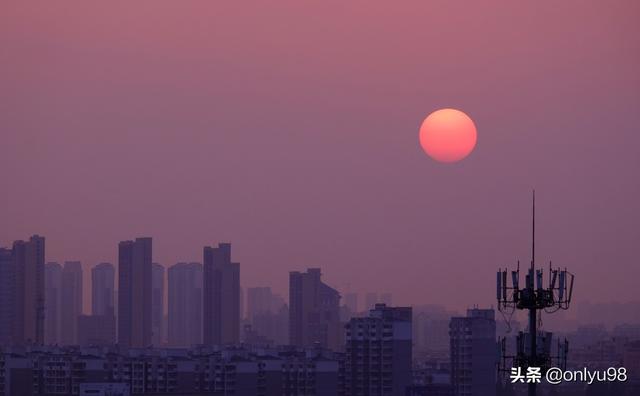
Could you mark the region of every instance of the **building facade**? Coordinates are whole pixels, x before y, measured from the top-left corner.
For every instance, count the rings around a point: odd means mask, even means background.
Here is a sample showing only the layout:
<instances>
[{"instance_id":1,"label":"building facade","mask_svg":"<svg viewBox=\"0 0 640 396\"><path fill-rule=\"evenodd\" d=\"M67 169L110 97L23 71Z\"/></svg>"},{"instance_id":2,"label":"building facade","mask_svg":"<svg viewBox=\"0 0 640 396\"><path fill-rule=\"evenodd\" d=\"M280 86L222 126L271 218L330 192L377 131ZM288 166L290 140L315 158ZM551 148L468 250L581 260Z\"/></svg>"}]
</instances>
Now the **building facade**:
<instances>
[{"instance_id":1,"label":"building facade","mask_svg":"<svg viewBox=\"0 0 640 396\"><path fill-rule=\"evenodd\" d=\"M202 293L203 275L202 264L195 262L191 263L178 263L168 268L168 345L174 347L188 347L202 343Z\"/></svg>"},{"instance_id":2,"label":"building facade","mask_svg":"<svg viewBox=\"0 0 640 396\"><path fill-rule=\"evenodd\" d=\"M310 346L316 344L335 350L342 349L341 336L342 330L340 324L340 294L335 290L321 281L321 272L319 268L310 268L304 273L296 271L290 272L289 283L289 339L291 345L302 347Z\"/></svg>"},{"instance_id":3,"label":"building facade","mask_svg":"<svg viewBox=\"0 0 640 396\"><path fill-rule=\"evenodd\" d=\"M115 267L110 263L101 263L92 268L91 274L92 284L92 315L115 315L115 292L114 288L115 284Z\"/></svg>"},{"instance_id":4,"label":"building facade","mask_svg":"<svg viewBox=\"0 0 640 396\"><path fill-rule=\"evenodd\" d=\"M0 346L11 345L13 341L13 333L15 309L15 269L13 259L12 249L0 248Z\"/></svg>"},{"instance_id":5,"label":"building facade","mask_svg":"<svg viewBox=\"0 0 640 396\"><path fill-rule=\"evenodd\" d=\"M50 262L45 264L45 344L52 345L60 343L61 339L61 331L62 319L61 315L62 305L62 266L56 262Z\"/></svg>"},{"instance_id":6,"label":"building facade","mask_svg":"<svg viewBox=\"0 0 640 396\"><path fill-rule=\"evenodd\" d=\"M62 271L61 311L61 318L62 322L61 326L60 341L61 345L74 345L78 343L78 318L82 313L83 289L83 273L81 263L77 261L66 261Z\"/></svg>"},{"instance_id":7,"label":"building facade","mask_svg":"<svg viewBox=\"0 0 640 396\"><path fill-rule=\"evenodd\" d=\"M71 396L87 394L86 389L100 390L106 387L121 391L127 389L133 395L181 395L291 396L306 395L337 395L341 393L339 372L340 362L333 356L310 350L285 350L253 351L239 348L174 350L158 349L130 349L126 352L101 348L41 348L24 352L0 353L0 396L13 396L60 395Z\"/></svg>"},{"instance_id":8,"label":"building facade","mask_svg":"<svg viewBox=\"0 0 640 396\"><path fill-rule=\"evenodd\" d=\"M203 254L204 269L203 274L203 342L207 345L214 345L235 344L239 342L240 334L240 264L231 262L231 245L227 243L222 243L215 247L205 247Z\"/></svg>"},{"instance_id":9,"label":"building facade","mask_svg":"<svg viewBox=\"0 0 640 396\"><path fill-rule=\"evenodd\" d=\"M384 304L376 304L367 317L352 318L345 327L346 334L345 363L345 395L404 395L412 382L412 307L389 307Z\"/></svg>"},{"instance_id":10,"label":"building facade","mask_svg":"<svg viewBox=\"0 0 640 396\"><path fill-rule=\"evenodd\" d=\"M118 282L118 343L125 348L132 347L136 348L150 346L152 342L152 330L151 326L152 310L152 238L138 238L134 241L124 241L119 243Z\"/></svg>"},{"instance_id":11,"label":"building facade","mask_svg":"<svg viewBox=\"0 0 640 396\"><path fill-rule=\"evenodd\" d=\"M2 255L7 278L6 282L10 283L9 287L3 294L5 301L0 303L5 311L4 315L8 315L12 318L8 325L2 325L11 335L9 340L11 344L33 344L40 345L44 343L45 312L44 268L45 252L45 238L34 234L28 241L15 241L11 250L11 262L7 266L8 254L6 248Z\"/></svg>"},{"instance_id":12,"label":"building facade","mask_svg":"<svg viewBox=\"0 0 640 396\"><path fill-rule=\"evenodd\" d=\"M164 284L165 270L163 266L157 263L152 263L152 293L151 291L152 298L152 342L154 346L162 346L164 343L164 333L165 335L164 326L164 291L165 289Z\"/></svg>"},{"instance_id":13,"label":"building facade","mask_svg":"<svg viewBox=\"0 0 640 396\"><path fill-rule=\"evenodd\" d=\"M496 394L496 387L498 352L496 340L496 330L495 313L493 309L481 309L475 308L467 310L467 317L452 317L450 323L450 347L451 369L451 380L455 396L491 396Z\"/></svg>"}]
</instances>

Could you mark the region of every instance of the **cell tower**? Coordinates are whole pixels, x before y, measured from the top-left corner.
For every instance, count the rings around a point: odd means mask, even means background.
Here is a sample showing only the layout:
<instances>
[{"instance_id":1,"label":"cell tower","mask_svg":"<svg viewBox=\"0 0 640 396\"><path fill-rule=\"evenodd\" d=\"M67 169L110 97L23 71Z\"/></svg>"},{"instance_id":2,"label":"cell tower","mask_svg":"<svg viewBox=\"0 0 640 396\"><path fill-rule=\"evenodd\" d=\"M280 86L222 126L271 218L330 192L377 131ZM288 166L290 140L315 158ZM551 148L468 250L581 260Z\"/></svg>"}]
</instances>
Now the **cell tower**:
<instances>
[{"instance_id":1,"label":"cell tower","mask_svg":"<svg viewBox=\"0 0 640 396\"><path fill-rule=\"evenodd\" d=\"M539 367L543 376L552 365L557 367L566 368L566 363L568 348L568 340L558 341L557 355L551 356L551 348L552 334L547 332L540 332L538 328L538 312L543 310L547 313L552 313L562 309L565 310L569 308L573 291L574 275L564 269L554 269L549 261L549 280L546 288L543 284L543 269L536 269L535 260L535 189L533 193L532 218L532 235L531 258L530 266L525 277L524 289L519 287L520 273L520 264L518 260L517 271L511 271L512 286L508 287L507 276L507 269L500 269L497 273L497 298L499 311L510 316L517 310L528 310L529 324L528 333L520 332L517 337L516 355L507 355L506 336L501 339L501 354L500 371L505 372L510 371L510 367L519 367L525 370L530 367ZM531 381L528 385L528 396L536 396L536 383Z\"/></svg>"}]
</instances>

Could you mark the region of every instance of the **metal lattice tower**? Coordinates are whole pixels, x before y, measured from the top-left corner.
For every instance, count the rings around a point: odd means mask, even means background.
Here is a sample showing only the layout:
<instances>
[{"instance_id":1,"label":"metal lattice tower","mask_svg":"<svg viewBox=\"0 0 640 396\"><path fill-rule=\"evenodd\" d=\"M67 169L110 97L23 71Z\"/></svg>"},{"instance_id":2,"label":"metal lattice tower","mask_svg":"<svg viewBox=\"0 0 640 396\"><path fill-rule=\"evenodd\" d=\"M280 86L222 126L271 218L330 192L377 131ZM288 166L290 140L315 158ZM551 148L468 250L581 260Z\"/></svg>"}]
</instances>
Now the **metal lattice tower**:
<instances>
[{"instance_id":1,"label":"metal lattice tower","mask_svg":"<svg viewBox=\"0 0 640 396\"><path fill-rule=\"evenodd\" d=\"M565 269L553 269L550 261L549 266L549 279L546 289L543 285L543 269L536 269L535 256L535 191L534 189L532 204L532 237L530 266L525 277L525 288L519 288L520 273L520 265L518 260L517 271L511 271L512 284L508 287L507 276L507 269L500 269L497 273L497 298L499 311L511 315L517 310L528 310L529 327L528 334L520 332L517 338L517 354L509 356L506 352L506 337L501 340L502 352L500 368L503 372L507 371L507 361L512 362L511 367L519 367L525 370L530 367L540 367L543 375L552 365L555 360L557 366L566 367L566 360L569 342L565 339L563 344L558 341L558 356L552 356L550 351L551 335L540 334L538 327L538 310L552 313L561 309L565 310L569 308L573 289L574 276ZM536 383L531 381L528 385L528 396L536 396ZM542 335L543 345L538 345L538 339Z\"/></svg>"}]
</instances>

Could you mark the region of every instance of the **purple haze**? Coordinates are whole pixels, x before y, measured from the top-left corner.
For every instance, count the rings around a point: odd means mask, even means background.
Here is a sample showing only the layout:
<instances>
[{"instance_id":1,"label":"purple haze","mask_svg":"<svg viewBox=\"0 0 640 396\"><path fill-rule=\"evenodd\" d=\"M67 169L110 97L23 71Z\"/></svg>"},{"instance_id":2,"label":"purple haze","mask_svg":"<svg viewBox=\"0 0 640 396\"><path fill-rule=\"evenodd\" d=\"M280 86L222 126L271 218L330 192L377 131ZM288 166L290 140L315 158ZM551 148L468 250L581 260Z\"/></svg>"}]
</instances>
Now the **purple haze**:
<instances>
[{"instance_id":1,"label":"purple haze","mask_svg":"<svg viewBox=\"0 0 640 396\"><path fill-rule=\"evenodd\" d=\"M628 300L637 298L640 209L640 45L639 2L499 3L493 6L466 2L405 2L401 4L355 2L226 4L155 2L51 2L2 4L0 15L0 117L2 124L0 135L0 246L36 233L47 236L47 260L83 260L87 280L90 267L102 261L116 262L118 241L146 235L154 238L154 260L168 266L180 261L202 260L202 246L222 241L233 242L235 259L241 263L243 286L271 285L285 293L289 270L320 266L328 283L344 291L391 291L399 304L442 303L455 308L493 302L495 269L530 259L530 191L536 187L538 200L538 259L570 267L577 275L576 300ZM478 126L479 144L469 158L455 165L438 164L425 156L418 143L418 127L429 111L452 106L470 114Z\"/></svg>"}]
</instances>

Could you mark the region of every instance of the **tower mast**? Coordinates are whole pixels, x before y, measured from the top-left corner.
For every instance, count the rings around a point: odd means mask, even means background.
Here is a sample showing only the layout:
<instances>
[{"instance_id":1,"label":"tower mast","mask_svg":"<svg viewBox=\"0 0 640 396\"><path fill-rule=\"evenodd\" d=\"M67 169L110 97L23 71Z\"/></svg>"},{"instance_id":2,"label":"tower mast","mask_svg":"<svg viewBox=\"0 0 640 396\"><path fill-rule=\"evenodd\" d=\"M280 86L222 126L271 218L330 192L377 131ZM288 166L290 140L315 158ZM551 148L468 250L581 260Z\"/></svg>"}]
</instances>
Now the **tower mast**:
<instances>
[{"instance_id":1,"label":"tower mast","mask_svg":"<svg viewBox=\"0 0 640 396\"><path fill-rule=\"evenodd\" d=\"M500 269L497 273L497 290L498 309L510 315L516 310L528 311L529 319L528 333L520 332L517 337L517 350L515 355L507 354L506 338L501 339L502 356L501 371L505 372L517 367L521 369L538 368L543 376L551 366L554 359L545 338L539 351L537 347L538 333L537 311L549 308L567 310L570 305L573 287L574 275L564 269L553 269L550 264L549 282L545 287L543 279L543 270L536 270L535 259L535 190L532 191L531 256L530 266L526 274L524 286L520 287L520 270L519 263L517 271L512 271L512 286L507 285L507 269ZM566 359L568 348L568 343L566 339L563 345L558 344L557 366L566 368ZM528 381L528 396L536 396L536 381ZM508 368L507 361L511 361L512 365ZM551 337L547 334L541 337Z\"/></svg>"},{"instance_id":2,"label":"tower mast","mask_svg":"<svg viewBox=\"0 0 640 396\"><path fill-rule=\"evenodd\" d=\"M530 344L531 349L529 366L536 366L537 342L537 307L535 303L529 307L529 322ZM535 279L536 275L535 270L535 190L533 190L532 197L532 235L531 266L529 274L529 285L526 286L530 288L531 296L535 296ZM529 396L536 396L536 383L532 381L528 387L528 392Z\"/></svg>"}]
</instances>

